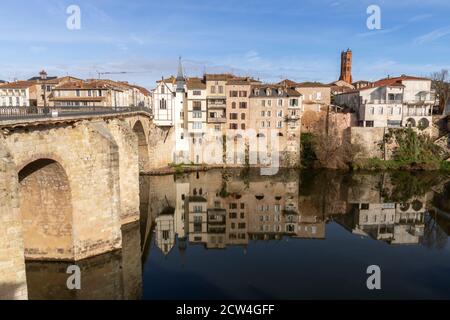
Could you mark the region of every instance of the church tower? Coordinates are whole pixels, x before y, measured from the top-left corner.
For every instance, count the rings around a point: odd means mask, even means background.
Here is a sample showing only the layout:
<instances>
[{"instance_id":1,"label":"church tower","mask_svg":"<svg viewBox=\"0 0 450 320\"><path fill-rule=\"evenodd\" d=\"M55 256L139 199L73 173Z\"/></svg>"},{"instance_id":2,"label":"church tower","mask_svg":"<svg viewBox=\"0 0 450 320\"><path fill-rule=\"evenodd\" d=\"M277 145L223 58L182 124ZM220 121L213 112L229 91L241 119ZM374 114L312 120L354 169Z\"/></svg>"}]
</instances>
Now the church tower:
<instances>
[{"instance_id":1,"label":"church tower","mask_svg":"<svg viewBox=\"0 0 450 320\"><path fill-rule=\"evenodd\" d=\"M350 84L352 84L353 81L352 76L352 52L349 48L347 51L343 51L341 54L341 74L339 80L345 81L346 82Z\"/></svg>"},{"instance_id":2,"label":"church tower","mask_svg":"<svg viewBox=\"0 0 450 320\"><path fill-rule=\"evenodd\" d=\"M182 61L180 56L179 60L176 80L175 101L175 105L173 117L174 117L174 124L176 141L175 142L175 163L186 163L189 152L189 143L185 129L185 121L184 116L185 112L185 105L187 104L186 97L186 88L185 90L186 81L185 77L183 73Z\"/></svg>"}]
</instances>

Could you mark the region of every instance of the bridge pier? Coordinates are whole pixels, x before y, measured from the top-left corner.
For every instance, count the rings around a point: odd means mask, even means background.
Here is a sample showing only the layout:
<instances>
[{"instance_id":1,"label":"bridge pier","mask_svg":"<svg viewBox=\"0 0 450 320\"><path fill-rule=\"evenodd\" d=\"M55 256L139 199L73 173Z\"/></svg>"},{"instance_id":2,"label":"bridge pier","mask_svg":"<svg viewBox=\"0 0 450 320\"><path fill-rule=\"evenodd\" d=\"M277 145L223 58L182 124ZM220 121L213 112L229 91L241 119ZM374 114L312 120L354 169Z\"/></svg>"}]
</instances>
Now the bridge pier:
<instances>
[{"instance_id":1,"label":"bridge pier","mask_svg":"<svg viewBox=\"0 0 450 320\"><path fill-rule=\"evenodd\" d=\"M9 299L27 299L27 290L24 258L23 256L24 248L22 234L22 224L19 207L19 193L18 180L14 164L8 151L2 141L0 141L0 300Z\"/></svg>"},{"instance_id":2,"label":"bridge pier","mask_svg":"<svg viewBox=\"0 0 450 320\"><path fill-rule=\"evenodd\" d=\"M123 120L115 119L107 122L107 126L119 148L119 155L120 205L120 219L122 225L134 222L139 220L139 173L138 138L131 128L129 124Z\"/></svg>"},{"instance_id":3,"label":"bridge pier","mask_svg":"<svg viewBox=\"0 0 450 320\"><path fill-rule=\"evenodd\" d=\"M20 208L22 216L25 251L25 258L32 260L79 260L121 248L121 241L119 152L119 148L113 136L103 122L82 121L73 126L57 126L49 130L35 130L15 129L5 138L8 148L13 150L13 159L16 165L16 173L20 178Z\"/></svg>"}]
</instances>

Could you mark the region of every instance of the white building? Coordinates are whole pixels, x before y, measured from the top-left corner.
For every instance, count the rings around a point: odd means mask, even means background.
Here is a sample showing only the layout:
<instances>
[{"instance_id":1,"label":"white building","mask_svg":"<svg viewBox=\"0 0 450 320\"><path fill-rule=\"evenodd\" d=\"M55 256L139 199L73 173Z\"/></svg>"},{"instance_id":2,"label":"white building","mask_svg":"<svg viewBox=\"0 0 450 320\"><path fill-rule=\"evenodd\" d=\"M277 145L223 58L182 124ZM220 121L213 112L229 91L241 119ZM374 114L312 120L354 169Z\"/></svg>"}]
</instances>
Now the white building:
<instances>
[{"instance_id":1,"label":"white building","mask_svg":"<svg viewBox=\"0 0 450 320\"><path fill-rule=\"evenodd\" d=\"M434 93L432 92L430 79L414 77L402 75L401 77L383 79L378 81L367 87L340 94L335 96L335 103L343 107L349 107L357 113L359 126L368 127L398 127L403 126L422 127L427 128L432 122L432 110L434 103Z\"/></svg>"},{"instance_id":2,"label":"white building","mask_svg":"<svg viewBox=\"0 0 450 320\"><path fill-rule=\"evenodd\" d=\"M35 83L30 81L18 81L16 82L0 84L0 106L21 107L30 106L30 96L34 88Z\"/></svg>"},{"instance_id":3,"label":"white building","mask_svg":"<svg viewBox=\"0 0 450 320\"><path fill-rule=\"evenodd\" d=\"M175 145L173 153L173 163L189 163L189 142L186 138L185 127L186 129L185 116L185 111L187 102L186 95L186 83L180 59L178 69L177 77L171 77L157 82L157 86L153 93L153 109L154 121L157 126L172 127L174 128L174 133Z\"/></svg>"}]
</instances>

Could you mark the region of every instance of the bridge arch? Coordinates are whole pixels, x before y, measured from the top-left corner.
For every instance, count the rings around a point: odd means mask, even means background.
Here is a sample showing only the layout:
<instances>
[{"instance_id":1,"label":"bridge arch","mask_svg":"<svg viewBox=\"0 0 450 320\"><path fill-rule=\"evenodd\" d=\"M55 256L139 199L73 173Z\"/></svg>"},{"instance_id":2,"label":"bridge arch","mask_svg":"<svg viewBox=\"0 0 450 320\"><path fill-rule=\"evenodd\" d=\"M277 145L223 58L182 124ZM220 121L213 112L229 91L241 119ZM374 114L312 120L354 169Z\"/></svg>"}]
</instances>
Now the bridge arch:
<instances>
[{"instance_id":1,"label":"bridge arch","mask_svg":"<svg viewBox=\"0 0 450 320\"><path fill-rule=\"evenodd\" d=\"M137 120L134 125L133 128L133 132L137 135L138 139L138 147L139 167L140 171L143 171L148 170L149 166L149 146L148 144L146 132L142 123L140 120Z\"/></svg>"},{"instance_id":2,"label":"bridge arch","mask_svg":"<svg viewBox=\"0 0 450 320\"><path fill-rule=\"evenodd\" d=\"M68 176L62 165L57 161L47 158L41 158L30 162L21 169L18 174L20 201L20 211L22 219L24 247L25 251L25 258L35 260L74 260L73 217L72 192Z\"/></svg>"}]
</instances>

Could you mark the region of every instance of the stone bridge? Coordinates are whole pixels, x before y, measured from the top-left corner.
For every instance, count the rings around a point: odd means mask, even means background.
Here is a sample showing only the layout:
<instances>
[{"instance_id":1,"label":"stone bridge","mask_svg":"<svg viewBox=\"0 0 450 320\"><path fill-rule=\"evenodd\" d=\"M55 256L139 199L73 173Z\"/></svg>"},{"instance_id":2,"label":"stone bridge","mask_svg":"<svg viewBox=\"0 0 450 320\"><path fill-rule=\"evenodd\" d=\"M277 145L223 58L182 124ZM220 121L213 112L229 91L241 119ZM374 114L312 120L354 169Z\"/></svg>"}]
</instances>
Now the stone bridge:
<instances>
[{"instance_id":1,"label":"stone bridge","mask_svg":"<svg viewBox=\"0 0 450 320\"><path fill-rule=\"evenodd\" d=\"M171 160L171 130L157 127L153 123L150 113L139 110L118 113L69 116L51 118L4 120L0 119L0 298L26 298L25 260L76 261L122 248L121 227L139 220L139 174L168 164ZM5 292L12 292L3 288L16 288L14 296L5 296Z\"/></svg>"}]
</instances>

